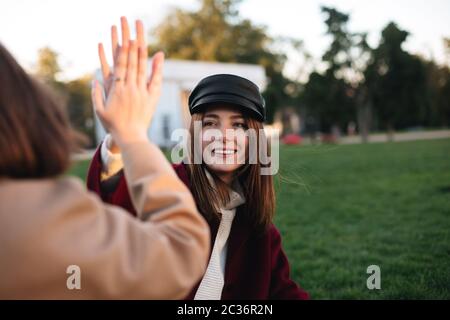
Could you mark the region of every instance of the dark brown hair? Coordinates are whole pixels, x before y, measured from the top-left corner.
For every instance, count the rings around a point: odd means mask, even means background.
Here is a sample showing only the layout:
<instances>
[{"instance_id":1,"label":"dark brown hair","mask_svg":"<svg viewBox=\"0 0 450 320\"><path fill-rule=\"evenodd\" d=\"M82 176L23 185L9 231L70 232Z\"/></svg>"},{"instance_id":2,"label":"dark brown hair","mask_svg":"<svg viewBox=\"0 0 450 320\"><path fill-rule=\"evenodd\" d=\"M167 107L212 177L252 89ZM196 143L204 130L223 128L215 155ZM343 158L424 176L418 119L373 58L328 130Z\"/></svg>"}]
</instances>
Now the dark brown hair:
<instances>
[{"instance_id":1,"label":"dark brown hair","mask_svg":"<svg viewBox=\"0 0 450 320\"><path fill-rule=\"evenodd\" d=\"M255 119L249 117L244 114L248 128L256 130L258 145L258 160L256 164L251 164L247 163L237 170L235 177L241 183L246 201L243 211L246 217L255 228L262 231L266 229L272 222L275 210L275 195L272 175L261 175L261 170L262 166L259 156L260 143L259 135L263 133L263 124ZM192 192L198 208L209 221L220 221L220 214L218 208L229 201L229 197L228 186L212 172L210 172L214 179L216 186L216 190L211 186L204 171L205 163L195 164L192 157L188 166L188 172L192 187ZM192 116L190 131L191 140L190 145L190 154L193 158L194 142L198 141L198 137L194 137L194 121L202 121L204 113L197 113Z\"/></svg>"},{"instance_id":2,"label":"dark brown hair","mask_svg":"<svg viewBox=\"0 0 450 320\"><path fill-rule=\"evenodd\" d=\"M64 172L69 165L71 152L79 145L81 136L71 129L68 119L62 105L56 97L45 85L28 75L0 42L0 177L19 178L40 178L56 176Z\"/></svg>"}]
</instances>

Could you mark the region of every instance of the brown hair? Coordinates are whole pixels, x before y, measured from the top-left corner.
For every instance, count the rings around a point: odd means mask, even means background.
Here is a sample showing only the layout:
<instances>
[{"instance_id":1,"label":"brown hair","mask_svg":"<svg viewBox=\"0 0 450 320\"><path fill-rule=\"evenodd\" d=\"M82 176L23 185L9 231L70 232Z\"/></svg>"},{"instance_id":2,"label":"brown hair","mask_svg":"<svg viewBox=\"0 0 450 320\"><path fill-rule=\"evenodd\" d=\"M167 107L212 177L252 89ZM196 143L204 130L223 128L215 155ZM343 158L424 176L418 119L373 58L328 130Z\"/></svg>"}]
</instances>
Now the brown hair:
<instances>
[{"instance_id":1,"label":"brown hair","mask_svg":"<svg viewBox=\"0 0 450 320\"><path fill-rule=\"evenodd\" d=\"M0 42L0 177L19 178L39 178L55 176L64 172L70 164L70 152L80 144L80 135L71 129L67 116L61 104L50 90L26 73L4 46Z\"/></svg>"},{"instance_id":2,"label":"brown hair","mask_svg":"<svg viewBox=\"0 0 450 320\"><path fill-rule=\"evenodd\" d=\"M272 175L261 175L261 168L266 165L261 164L259 156L260 142L259 136L264 133L262 123L252 118L248 117L244 114L249 129L254 129L257 134L258 148L258 160L256 164L251 164L247 163L240 168L235 176L241 184L246 200L243 212L252 225L257 229L262 230L266 229L272 221L275 210L275 195ZM212 172L210 172L214 179L216 186L216 190L211 186L204 171L205 167L205 163L195 164L193 160L187 165L188 173L192 186L192 192L198 208L209 221L220 221L220 213L218 208L229 201L229 197L228 186ZM197 113L192 116L190 131L191 140L190 145L190 155L192 160L195 141L199 138L194 136L194 122L203 120L203 113Z\"/></svg>"}]
</instances>

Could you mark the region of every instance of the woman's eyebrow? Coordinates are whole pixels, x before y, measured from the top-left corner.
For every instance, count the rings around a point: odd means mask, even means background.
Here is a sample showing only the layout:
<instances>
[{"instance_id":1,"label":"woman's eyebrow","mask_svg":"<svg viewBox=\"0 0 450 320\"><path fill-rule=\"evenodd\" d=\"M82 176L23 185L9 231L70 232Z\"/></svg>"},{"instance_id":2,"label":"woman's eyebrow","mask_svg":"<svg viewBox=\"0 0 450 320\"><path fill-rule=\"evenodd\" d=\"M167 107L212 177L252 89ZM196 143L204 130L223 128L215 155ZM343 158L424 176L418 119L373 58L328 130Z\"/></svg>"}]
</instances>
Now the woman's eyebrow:
<instances>
[{"instance_id":1,"label":"woman's eyebrow","mask_svg":"<svg viewBox=\"0 0 450 320\"><path fill-rule=\"evenodd\" d=\"M220 117L216 114L214 114L210 113L212 114L206 114L204 117L204 118L209 117L214 118L218 118Z\"/></svg>"},{"instance_id":2,"label":"woman's eyebrow","mask_svg":"<svg viewBox=\"0 0 450 320\"><path fill-rule=\"evenodd\" d=\"M205 114L204 118L212 118L219 119L220 117L219 115L212 113L207 113L209 114ZM233 119L244 119L244 117L240 114L234 114L236 115L232 115L228 118Z\"/></svg>"}]
</instances>

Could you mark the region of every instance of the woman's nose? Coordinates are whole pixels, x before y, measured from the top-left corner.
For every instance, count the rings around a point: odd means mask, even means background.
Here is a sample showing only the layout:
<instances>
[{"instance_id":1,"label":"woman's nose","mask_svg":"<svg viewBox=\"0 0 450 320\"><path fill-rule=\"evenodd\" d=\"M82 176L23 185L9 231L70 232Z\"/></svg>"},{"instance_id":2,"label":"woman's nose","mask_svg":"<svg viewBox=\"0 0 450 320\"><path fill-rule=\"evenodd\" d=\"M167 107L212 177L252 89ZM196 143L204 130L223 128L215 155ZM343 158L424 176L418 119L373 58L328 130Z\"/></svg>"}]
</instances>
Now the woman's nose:
<instances>
[{"instance_id":1,"label":"woman's nose","mask_svg":"<svg viewBox=\"0 0 450 320\"><path fill-rule=\"evenodd\" d=\"M222 140L223 142L230 141L234 141L236 138L236 136L234 131L232 127L226 126L222 126L220 130L221 130L222 136Z\"/></svg>"}]
</instances>

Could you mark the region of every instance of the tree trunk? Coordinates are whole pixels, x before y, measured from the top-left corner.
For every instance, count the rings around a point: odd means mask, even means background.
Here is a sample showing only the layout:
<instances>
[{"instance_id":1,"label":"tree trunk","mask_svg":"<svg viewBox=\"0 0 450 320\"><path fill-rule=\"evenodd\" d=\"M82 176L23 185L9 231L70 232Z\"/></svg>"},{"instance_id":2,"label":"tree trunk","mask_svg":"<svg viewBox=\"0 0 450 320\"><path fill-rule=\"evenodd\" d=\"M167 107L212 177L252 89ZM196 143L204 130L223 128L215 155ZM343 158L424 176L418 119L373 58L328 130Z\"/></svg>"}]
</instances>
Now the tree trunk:
<instances>
[{"instance_id":1,"label":"tree trunk","mask_svg":"<svg viewBox=\"0 0 450 320\"><path fill-rule=\"evenodd\" d=\"M370 105L369 103L365 103L365 104L360 107L362 108L359 108L358 117L358 122L359 132L361 136L361 141L366 144L369 140L369 136L371 119L371 110Z\"/></svg>"}]
</instances>

